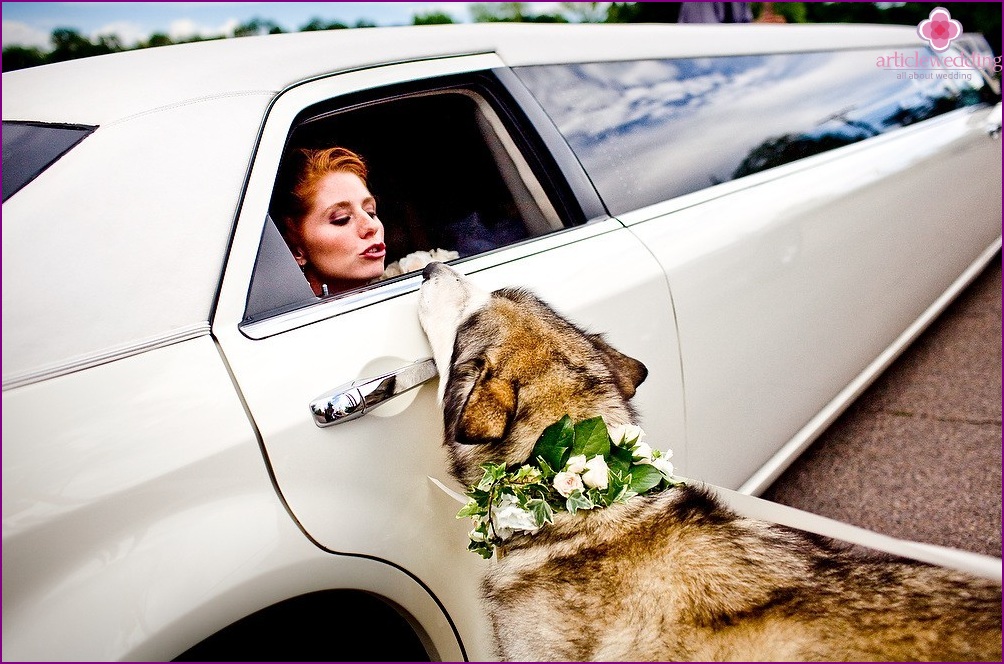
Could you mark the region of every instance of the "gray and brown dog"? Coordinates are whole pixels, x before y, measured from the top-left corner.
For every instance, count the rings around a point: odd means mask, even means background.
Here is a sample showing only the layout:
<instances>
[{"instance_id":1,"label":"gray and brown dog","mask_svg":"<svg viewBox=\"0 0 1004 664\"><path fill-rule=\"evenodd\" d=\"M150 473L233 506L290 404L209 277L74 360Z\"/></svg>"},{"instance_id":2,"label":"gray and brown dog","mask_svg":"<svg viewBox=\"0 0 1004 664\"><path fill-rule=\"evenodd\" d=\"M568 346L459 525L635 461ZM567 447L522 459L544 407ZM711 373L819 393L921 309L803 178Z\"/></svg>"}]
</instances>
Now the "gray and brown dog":
<instances>
[{"instance_id":1,"label":"gray and brown dog","mask_svg":"<svg viewBox=\"0 0 1004 664\"><path fill-rule=\"evenodd\" d=\"M907 559L867 553L815 535L736 515L706 490L686 485L602 509L557 514L553 523L532 534L517 534L507 542L506 557L492 561L481 588L501 659L567 661L606 660L875 661L880 660L1001 661L1001 584ZM448 266L435 263L425 269L418 313L439 367L446 439L454 477L467 486L481 478L480 463L491 462L517 466L527 460L542 429L568 413L574 421L601 415L609 426L631 423L636 417L628 401L647 374L643 364L614 350L598 336L585 333L526 290L504 289L488 294Z\"/></svg>"}]
</instances>

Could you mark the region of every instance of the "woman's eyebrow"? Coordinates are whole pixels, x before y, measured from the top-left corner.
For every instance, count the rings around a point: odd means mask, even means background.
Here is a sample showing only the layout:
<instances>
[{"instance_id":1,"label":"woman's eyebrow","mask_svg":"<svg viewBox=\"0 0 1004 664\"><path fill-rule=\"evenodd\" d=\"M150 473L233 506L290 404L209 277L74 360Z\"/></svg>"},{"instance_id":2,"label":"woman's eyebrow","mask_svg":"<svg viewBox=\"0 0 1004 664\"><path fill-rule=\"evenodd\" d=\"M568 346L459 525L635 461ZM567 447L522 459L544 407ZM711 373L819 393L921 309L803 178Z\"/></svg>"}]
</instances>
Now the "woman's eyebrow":
<instances>
[{"instance_id":1,"label":"woman's eyebrow","mask_svg":"<svg viewBox=\"0 0 1004 664\"><path fill-rule=\"evenodd\" d=\"M347 201L340 201L332 204L326 208L322 210L321 215L326 216L342 208L351 208L351 203Z\"/></svg>"}]
</instances>

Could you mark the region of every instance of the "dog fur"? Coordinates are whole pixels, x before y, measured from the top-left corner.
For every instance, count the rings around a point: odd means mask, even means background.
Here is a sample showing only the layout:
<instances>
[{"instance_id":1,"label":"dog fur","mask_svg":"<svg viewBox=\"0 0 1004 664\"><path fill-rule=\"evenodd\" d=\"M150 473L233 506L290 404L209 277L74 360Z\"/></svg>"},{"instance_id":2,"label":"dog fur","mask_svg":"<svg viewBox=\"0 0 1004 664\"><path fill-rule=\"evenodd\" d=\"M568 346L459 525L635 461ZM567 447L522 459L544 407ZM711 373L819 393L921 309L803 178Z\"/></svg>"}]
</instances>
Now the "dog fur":
<instances>
[{"instance_id":1,"label":"dog fur","mask_svg":"<svg viewBox=\"0 0 1004 664\"><path fill-rule=\"evenodd\" d=\"M506 543L506 556L492 560L481 587L501 659L515 661L681 661L919 661L1001 661L1001 587L998 583L915 561L867 552L815 535L737 515L723 506L709 490L687 485L597 510L556 514L555 522L532 534L517 534ZM480 464L490 461L516 467L527 460L541 431L567 413L575 421L599 415L611 426L636 421L629 400L646 376L645 365L613 349L601 337L583 332L528 291L508 288L488 294L447 266L434 263L425 269L418 312L439 369L446 442L454 478L468 486L481 478Z\"/></svg>"}]
</instances>

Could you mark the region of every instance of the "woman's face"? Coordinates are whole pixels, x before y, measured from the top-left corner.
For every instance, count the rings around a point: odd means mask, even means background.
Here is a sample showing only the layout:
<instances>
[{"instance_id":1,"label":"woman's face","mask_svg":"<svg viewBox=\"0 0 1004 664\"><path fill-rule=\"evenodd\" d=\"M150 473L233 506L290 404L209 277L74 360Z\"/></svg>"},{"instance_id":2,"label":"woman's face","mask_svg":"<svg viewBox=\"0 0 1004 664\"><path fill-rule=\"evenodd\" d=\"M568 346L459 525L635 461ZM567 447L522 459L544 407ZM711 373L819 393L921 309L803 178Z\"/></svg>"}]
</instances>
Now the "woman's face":
<instances>
[{"instance_id":1,"label":"woman's face","mask_svg":"<svg viewBox=\"0 0 1004 664\"><path fill-rule=\"evenodd\" d=\"M327 174L320 179L310 209L300 224L294 254L316 294L322 295L322 284L326 284L331 293L359 286L383 274L386 251L383 226L376 216L375 200L361 179L350 172L335 172Z\"/></svg>"}]
</instances>

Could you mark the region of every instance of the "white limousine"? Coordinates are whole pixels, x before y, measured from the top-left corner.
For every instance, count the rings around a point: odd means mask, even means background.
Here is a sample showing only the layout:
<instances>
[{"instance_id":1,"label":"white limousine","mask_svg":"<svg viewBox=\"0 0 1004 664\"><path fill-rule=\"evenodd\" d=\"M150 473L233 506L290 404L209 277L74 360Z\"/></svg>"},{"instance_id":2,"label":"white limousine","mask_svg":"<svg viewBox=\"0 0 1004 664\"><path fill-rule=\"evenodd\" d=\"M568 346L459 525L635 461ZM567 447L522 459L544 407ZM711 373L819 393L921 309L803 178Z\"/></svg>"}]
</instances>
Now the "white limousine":
<instances>
[{"instance_id":1,"label":"white limousine","mask_svg":"<svg viewBox=\"0 0 1004 664\"><path fill-rule=\"evenodd\" d=\"M561 312L646 364L650 374L634 399L650 442L673 449L678 474L714 485L741 512L1000 579L1000 559L894 540L756 498L997 254L1001 245L1000 63L977 35L936 54L911 27L484 24L347 30L242 38L128 52L3 73L3 660L325 659L484 660L495 656L476 590L485 561L467 551L469 524L433 478L458 491L448 478L431 352L417 318L419 271L319 294L307 280L276 218L291 155L303 148L346 147L365 157L385 236L376 250L390 263L419 250L447 249L451 265L485 287L528 286Z\"/></svg>"}]
</instances>

